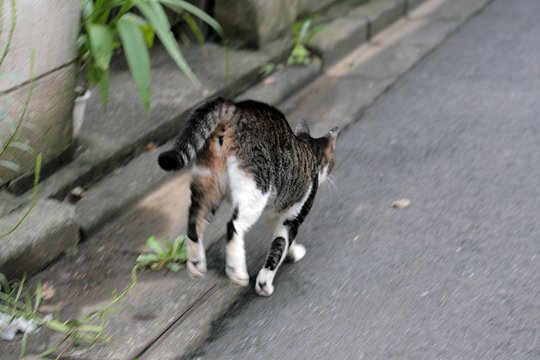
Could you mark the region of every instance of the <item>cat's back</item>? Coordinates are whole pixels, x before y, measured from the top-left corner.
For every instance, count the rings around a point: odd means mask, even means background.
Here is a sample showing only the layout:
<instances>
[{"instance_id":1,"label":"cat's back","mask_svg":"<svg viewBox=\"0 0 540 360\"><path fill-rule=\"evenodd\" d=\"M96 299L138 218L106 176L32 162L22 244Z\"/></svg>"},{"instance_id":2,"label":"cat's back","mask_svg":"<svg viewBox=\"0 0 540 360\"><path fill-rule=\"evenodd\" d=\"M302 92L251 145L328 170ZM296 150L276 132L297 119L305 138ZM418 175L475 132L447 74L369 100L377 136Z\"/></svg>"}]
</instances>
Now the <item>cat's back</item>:
<instances>
[{"instance_id":1,"label":"cat's back","mask_svg":"<svg viewBox=\"0 0 540 360\"><path fill-rule=\"evenodd\" d=\"M280 110L268 104L252 100L245 100L235 104L237 109L237 114L236 131L237 135L248 135L257 137L262 135L266 138L271 137L295 137L284 115Z\"/></svg>"},{"instance_id":2,"label":"cat's back","mask_svg":"<svg viewBox=\"0 0 540 360\"><path fill-rule=\"evenodd\" d=\"M288 188L299 189L300 192L307 187L311 176L312 155L305 144L294 133L290 127L283 113L270 105L250 100L236 103L236 109L234 137L236 145L234 155L241 163L241 167L252 173L261 190L266 191L271 187L280 194L289 197L284 190Z\"/></svg>"}]
</instances>

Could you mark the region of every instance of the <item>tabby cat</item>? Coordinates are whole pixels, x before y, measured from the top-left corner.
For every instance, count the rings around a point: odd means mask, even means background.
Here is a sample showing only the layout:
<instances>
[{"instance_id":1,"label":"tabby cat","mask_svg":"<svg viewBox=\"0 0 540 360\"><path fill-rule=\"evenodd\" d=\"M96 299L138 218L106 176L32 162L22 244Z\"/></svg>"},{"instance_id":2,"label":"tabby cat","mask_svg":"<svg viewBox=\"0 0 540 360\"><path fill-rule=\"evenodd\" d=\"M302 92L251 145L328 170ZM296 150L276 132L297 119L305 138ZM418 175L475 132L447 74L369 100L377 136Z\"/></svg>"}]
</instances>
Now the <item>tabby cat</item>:
<instances>
[{"instance_id":1,"label":"tabby cat","mask_svg":"<svg viewBox=\"0 0 540 360\"><path fill-rule=\"evenodd\" d=\"M277 270L285 258L294 262L304 257L306 250L304 246L295 242L298 229L309 212L319 185L332 170L334 163L334 152L338 130L337 126L322 138L311 138L306 121L301 121L293 133L284 115L272 106L254 101L235 102L218 97L201 105L191 113L172 150L161 153L158 159L159 165L166 171L178 170L184 167L195 157L191 187L191 203L188 219L188 269L193 276L203 276L206 271L206 260L203 239L204 229L224 199L232 200L233 215L227 226L226 273L232 282L244 286L248 285L249 281L245 258L244 235L253 226L265 209L275 228L271 247L265 264L257 276L255 290L260 295L269 296L274 292L273 280Z\"/></svg>"}]
</instances>

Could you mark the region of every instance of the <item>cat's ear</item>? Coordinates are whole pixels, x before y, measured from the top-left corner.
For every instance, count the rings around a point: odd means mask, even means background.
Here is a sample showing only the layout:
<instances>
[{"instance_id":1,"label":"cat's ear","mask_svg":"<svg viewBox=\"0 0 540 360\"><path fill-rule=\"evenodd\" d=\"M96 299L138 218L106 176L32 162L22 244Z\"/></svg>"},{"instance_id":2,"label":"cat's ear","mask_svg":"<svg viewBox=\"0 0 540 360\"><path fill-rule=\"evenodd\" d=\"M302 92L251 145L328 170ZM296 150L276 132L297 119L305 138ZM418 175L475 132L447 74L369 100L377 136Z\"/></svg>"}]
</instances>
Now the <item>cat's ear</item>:
<instances>
[{"instance_id":1,"label":"cat's ear","mask_svg":"<svg viewBox=\"0 0 540 360\"><path fill-rule=\"evenodd\" d=\"M339 127L333 127L326 136L328 138L329 142L333 149L335 149L336 143L337 138L339 133Z\"/></svg>"},{"instance_id":2,"label":"cat's ear","mask_svg":"<svg viewBox=\"0 0 540 360\"><path fill-rule=\"evenodd\" d=\"M308 135L309 137L310 133L309 128L306 120L305 119L301 119L297 125L296 124L295 133L297 136L304 135Z\"/></svg>"}]
</instances>

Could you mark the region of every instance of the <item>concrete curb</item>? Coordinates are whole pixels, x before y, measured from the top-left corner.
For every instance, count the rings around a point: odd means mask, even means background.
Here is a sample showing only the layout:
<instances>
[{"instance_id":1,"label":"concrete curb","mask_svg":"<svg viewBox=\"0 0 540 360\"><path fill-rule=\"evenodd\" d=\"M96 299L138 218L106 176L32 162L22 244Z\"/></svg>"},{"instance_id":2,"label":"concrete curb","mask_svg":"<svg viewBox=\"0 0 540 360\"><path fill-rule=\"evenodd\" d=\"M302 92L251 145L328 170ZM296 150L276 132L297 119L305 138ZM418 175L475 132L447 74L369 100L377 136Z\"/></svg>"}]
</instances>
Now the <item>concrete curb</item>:
<instances>
[{"instance_id":1,"label":"concrete curb","mask_svg":"<svg viewBox=\"0 0 540 360\"><path fill-rule=\"evenodd\" d=\"M41 269L59 256L67 249L77 244L79 240L79 227L75 220L75 212L73 207L55 201L46 199L37 202L30 216L14 232L0 240L0 272L5 274L9 278L19 278L25 273L32 273ZM14 227L22 218L27 210L24 206L1 219L8 229Z\"/></svg>"}]
</instances>

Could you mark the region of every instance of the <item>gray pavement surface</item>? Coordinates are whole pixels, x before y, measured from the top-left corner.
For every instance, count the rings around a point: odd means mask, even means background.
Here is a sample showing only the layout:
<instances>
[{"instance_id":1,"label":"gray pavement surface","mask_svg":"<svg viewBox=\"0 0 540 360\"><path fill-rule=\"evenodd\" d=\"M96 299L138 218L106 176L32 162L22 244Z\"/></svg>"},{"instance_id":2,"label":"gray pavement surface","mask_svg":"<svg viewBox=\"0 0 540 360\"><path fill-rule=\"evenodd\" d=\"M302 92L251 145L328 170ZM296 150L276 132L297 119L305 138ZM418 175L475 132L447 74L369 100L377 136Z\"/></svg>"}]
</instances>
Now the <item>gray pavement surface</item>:
<instances>
[{"instance_id":1,"label":"gray pavement surface","mask_svg":"<svg viewBox=\"0 0 540 360\"><path fill-rule=\"evenodd\" d=\"M309 249L301 263L284 265L276 278L274 295L269 298L257 297L251 290L222 318L215 322L211 336L189 359L540 359L540 103L539 99L540 83L540 2L536 0L495 0L383 94L358 122L348 127L338 141L337 166L333 175L337 187L323 186L310 216L300 230L299 241ZM271 242L261 234L251 234L247 248L251 275L256 273ZM210 249L210 268L219 269L223 267L221 245ZM392 201L408 197L412 202L408 209L392 209Z\"/></svg>"}]
</instances>

